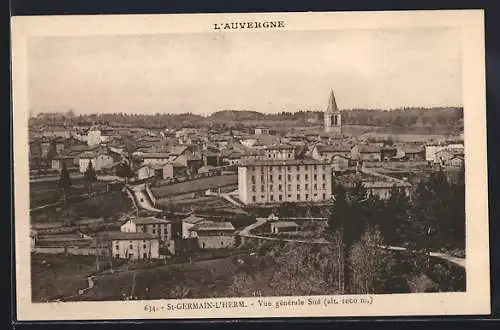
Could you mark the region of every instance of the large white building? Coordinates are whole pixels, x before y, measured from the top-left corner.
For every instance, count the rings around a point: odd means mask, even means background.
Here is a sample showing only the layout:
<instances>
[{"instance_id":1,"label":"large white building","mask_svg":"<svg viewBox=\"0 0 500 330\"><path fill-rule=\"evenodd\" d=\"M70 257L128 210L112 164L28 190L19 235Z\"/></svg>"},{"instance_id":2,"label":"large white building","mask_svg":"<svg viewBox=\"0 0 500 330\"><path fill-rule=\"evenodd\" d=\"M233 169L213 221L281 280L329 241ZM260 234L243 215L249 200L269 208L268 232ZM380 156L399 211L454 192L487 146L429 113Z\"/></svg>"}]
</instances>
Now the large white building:
<instances>
[{"instance_id":1,"label":"large white building","mask_svg":"<svg viewBox=\"0 0 500 330\"><path fill-rule=\"evenodd\" d=\"M272 160L274 159L254 159L256 160L242 161L238 168L238 183L239 197L242 202L247 205L252 204L271 204L287 202L320 202L330 200L332 192L332 165L320 160L306 159Z\"/></svg>"}]
</instances>

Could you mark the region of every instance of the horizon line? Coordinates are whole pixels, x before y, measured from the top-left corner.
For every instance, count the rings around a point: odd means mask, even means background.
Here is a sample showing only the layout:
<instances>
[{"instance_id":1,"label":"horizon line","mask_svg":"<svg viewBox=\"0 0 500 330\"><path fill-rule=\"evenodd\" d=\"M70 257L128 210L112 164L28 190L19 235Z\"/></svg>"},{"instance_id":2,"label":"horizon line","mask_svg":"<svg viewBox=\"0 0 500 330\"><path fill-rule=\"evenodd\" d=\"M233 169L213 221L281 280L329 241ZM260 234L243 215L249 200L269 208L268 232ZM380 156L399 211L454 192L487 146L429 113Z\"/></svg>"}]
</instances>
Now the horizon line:
<instances>
[{"instance_id":1,"label":"horizon line","mask_svg":"<svg viewBox=\"0 0 500 330\"><path fill-rule=\"evenodd\" d=\"M145 115L154 116L158 114L163 115L187 115L187 114L205 117L211 116L217 113L226 111L245 112L251 112L266 115L279 115L285 113L314 112L324 112L327 110L309 109L300 109L293 111L284 110L273 112L265 112L247 109L226 109L216 110L212 112L208 112L200 113L188 111L182 112L156 112L148 113L119 111L121 112L93 112L81 113L72 108L68 108L67 110L45 111L40 111L33 114L30 110L30 118L34 118L39 115L44 114L59 114L63 115L69 111L73 111L75 116L107 115L123 114L128 115ZM364 107L358 107L339 109L339 111L353 111L357 110L376 111L390 111L410 109L415 109L430 110L440 108L463 108L463 105L434 105L432 106L402 106L386 108Z\"/></svg>"}]
</instances>

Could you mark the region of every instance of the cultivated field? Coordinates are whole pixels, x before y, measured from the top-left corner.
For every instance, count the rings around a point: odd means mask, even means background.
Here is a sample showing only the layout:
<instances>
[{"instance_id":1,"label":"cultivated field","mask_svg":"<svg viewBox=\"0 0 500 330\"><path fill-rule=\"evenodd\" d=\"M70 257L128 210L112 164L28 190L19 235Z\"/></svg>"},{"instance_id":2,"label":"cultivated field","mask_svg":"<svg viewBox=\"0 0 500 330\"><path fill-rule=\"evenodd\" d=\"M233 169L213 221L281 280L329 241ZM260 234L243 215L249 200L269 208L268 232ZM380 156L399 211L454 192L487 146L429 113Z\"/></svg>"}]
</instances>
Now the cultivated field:
<instances>
[{"instance_id":1,"label":"cultivated field","mask_svg":"<svg viewBox=\"0 0 500 330\"><path fill-rule=\"evenodd\" d=\"M62 192L59 186L58 180L53 181L33 182L30 183L30 208L36 207L56 202L62 199ZM83 179L81 178L75 178L71 180L72 185L68 193L68 198L70 198L88 193L88 189ZM101 192L106 191L106 183L102 182L95 182L92 187L92 192L100 193Z\"/></svg>"},{"instance_id":2,"label":"cultivated field","mask_svg":"<svg viewBox=\"0 0 500 330\"><path fill-rule=\"evenodd\" d=\"M132 202L120 191L111 191L107 193L87 199L76 202L70 203L66 206L54 207L47 209L42 212L33 212L31 215L31 222L49 222L60 221L59 218L65 209L70 208L80 217L97 218L101 217L108 218L112 218L123 213L127 213L133 210Z\"/></svg>"},{"instance_id":3,"label":"cultivated field","mask_svg":"<svg viewBox=\"0 0 500 330\"><path fill-rule=\"evenodd\" d=\"M220 187L229 186L236 186L238 181L237 175L225 175L223 176L216 176L198 179L174 184L161 186L153 187L151 189L154 195L159 199L165 197L169 197L173 195L180 195L189 193L200 192L204 192L209 189L216 189Z\"/></svg>"}]
</instances>

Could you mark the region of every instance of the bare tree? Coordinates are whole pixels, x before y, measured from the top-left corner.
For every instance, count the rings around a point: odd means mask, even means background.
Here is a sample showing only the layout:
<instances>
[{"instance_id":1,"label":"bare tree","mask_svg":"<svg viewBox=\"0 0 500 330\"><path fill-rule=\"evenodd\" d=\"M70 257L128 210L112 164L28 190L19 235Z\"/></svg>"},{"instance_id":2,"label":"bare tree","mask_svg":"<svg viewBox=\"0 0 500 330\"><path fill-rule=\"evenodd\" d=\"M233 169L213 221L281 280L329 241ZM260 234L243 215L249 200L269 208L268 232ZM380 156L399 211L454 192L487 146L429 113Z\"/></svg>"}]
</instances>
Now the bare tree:
<instances>
[{"instance_id":1,"label":"bare tree","mask_svg":"<svg viewBox=\"0 0 500 330\"><path fill-rule=\"evenodd\" d=\"M349 252L349 264L351 278L350 285L351 283L350 292L358 294L366 294L381 293L384 287L386 279L393 262L391 253L381 248L384 244L383 239L378 229L369 227L365 231L360 240L354 244Z\"/></svg>"}]
</instances>

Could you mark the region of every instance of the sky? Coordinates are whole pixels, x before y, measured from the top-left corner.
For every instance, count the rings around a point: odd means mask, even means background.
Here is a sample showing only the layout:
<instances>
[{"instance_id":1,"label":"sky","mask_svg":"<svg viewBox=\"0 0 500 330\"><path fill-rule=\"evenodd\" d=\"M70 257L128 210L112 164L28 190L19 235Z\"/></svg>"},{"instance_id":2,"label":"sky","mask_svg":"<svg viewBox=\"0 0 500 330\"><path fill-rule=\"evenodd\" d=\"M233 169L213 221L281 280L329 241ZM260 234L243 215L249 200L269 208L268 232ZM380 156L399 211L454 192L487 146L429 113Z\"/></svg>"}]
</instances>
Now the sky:
<instances>
[{"instance_id":1,"label":"sky","mask_svg":"<svg viewBox=\"0 0 500 330\"><path fill-rule=\"evenodd\" d=\"M452 28L419 28L386 30L355 30L235 32L194 34L171 34L132 36L41 37L30 39L28 46L28 84L30 110L32 115L42 112L65 112L71 108L76 114L121 112L132 113L192 113L207 114L221 110L251 110L268 113L284 111L313 110L326 110L330 89L334 91L339 109L364 108L377 108L388 109L406 106L458 106L462 105L461 50L460 30Z\"/></svg>"}]
</instances>

